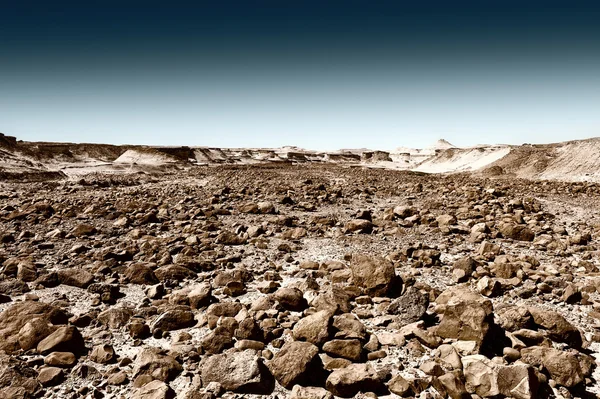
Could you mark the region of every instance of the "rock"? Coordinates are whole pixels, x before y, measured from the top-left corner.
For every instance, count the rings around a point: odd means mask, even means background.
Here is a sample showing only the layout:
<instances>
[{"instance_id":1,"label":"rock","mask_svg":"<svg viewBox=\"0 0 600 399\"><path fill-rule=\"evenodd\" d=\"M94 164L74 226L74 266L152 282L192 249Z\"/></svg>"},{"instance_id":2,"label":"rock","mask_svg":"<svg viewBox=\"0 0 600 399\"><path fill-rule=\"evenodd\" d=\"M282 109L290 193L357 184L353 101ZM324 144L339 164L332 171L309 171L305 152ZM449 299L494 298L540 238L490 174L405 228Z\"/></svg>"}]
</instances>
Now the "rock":
<instances>
[{"instance_id":1,"label":"rock","mask_svg":"<svg viewBox=\"0 0 600 399\"><path fill-rule=\"evenodd\" d=\"M290 241L295 241L299 240L307 235L307 230L304 228L300 227L296 227L296 228L289 229L284 232L281 237L283 239L292 240Z\"/></svg>"},{"instance_id":2,"label":"rock","mask_svg":"<svg viewBox=\"0 0 600 399\"><path fill-rule=\"evenodd\" d=\"M131 337L135 339L143 339L148 338L151 334L150 327L142 321L138 319L134 319L128 327L128 330Z\"/></svg>"},{"instance_id":3,"label":"rock","mask_svg":"<svg viewBox=\"0 0 600 399\"><path fill-rule=\"evenodd\" d=\"M436 330L436 334L442 338L450 338L468 341L475 341L479 347L483 344L487 337L493 322L492 305L490 301L465 289L458 288L448 290L443 293L436 299L436 303L440 304L446 300L440 297L449 296L448 302L446 302L442 320Z\"/></svg>"},{"instance_id":4,"label":"rock","mask_svg":"<svg viewBox=\"0 0 600 399\"><path fill-rule=\"evenodd\" d=\"M36 267L34 263L30 261L21 261L17 266L17 278L24 282L31 282L36 280L37 276L37 271Z\"/></svg>"},{"instance_id":5,"label":"rock","mask_svg":"<svg viewBox=\"0 0 600 399\"><path fill-rule=\"evenodd\" d=\"M449 398L454 399L467 399L471 397L468 393L465 387L464 382L464 376L460 370L453 370L455 371L448 372L438 377L437 380L443 389L437 391L444 391Z\"/></svg>"},{"instance_id":6,"label":"rock","mask_svg":"<svg viewBox=\"0 0 600 399\"><path fill-rule=\"evenodd\" d=\"M44 363L49 366L68 368L73 367L77 362L76 356L70 352L54 352L47 355L44 359Z\"/></svg>"},{"instance_id":7,"label":"rock","mask_svg":"<svg viewBox=\"0 0 600 399\"><path fill-rule=\"evenodd\" d=\"M160 315L154 322L151 327L152 331L159 329L162 331L169 331L176 330L184 328L191 327L196 324L193 313L190 310L174 309L172 310L168 310Z\"/></svg>"},{"instance_id":8,"label":"rock","mask_svg":"<svg viewBox=\"0 0 600 399\"><path fill-rule=\"evenodd\" d=\"M333 313L349 313L351 310L349 294L344 291L341 287L334 286L321 293L311 302L311 306L318 310L327 310Z\"/></svg>"},{"instance_id":9,"label":"rock","mask_svg":"<svg viewBox=\"0 0 600 399\"><path fill-rule=\"evenodd\" d=\"M262 214L271 214L275 213L275 208L272 202L266 201L262 201L257 204L258 212Z\"/></svg>"},{"instance_id":10,"label":"rock","mask_svg":"<svg viewBox=\"0 0 600 399\"><path fill-rule=\"evenodd\" d=\"M356 339L345 340L339 339L326 342L323 346L323 351L331 356L344 358L356 362L361 359L362 345L360 341Z\"/></svg>"},{"instance_id":11,"label":"rock","mask_svg":"<svg viewBox=\"0 0 600 399\"><path fill-rule=\"evenodd\" d=\"M299 385L295 385L293 388L289 398L292 399L334 399L334 396L329 392L323 388L317 387L303 387Z\"/></svg>"},{"instance_id":12,"label":"rock","mask_svg":"<svg viewBox=\"0 0 600 399\"><path fill-rule=\"evenodd\" d=\"M401 290L401 279L396 276L394 267L388 260L378 257L370 257L365 255L353 254L350 264L353 283L362 290L363 293L370 296L386 296L392 293L392 291L397 291Z\"/></svg>"},{"instance_id":13,"label":"rock","mask_svg":"<svg viewBox=\"0 0 600 399\"><path fill-rule=\"evenodd\" d=\"M532 316L534 323L549 331L550 338L556 341L566 343L574 349L580 349L583 342L581 332L562 316L556 312L534 307L526 308Z\"/></svg>"},{"instance_id":14,"label":"rock","mask_svg":"<svg viewBox=\"0 0 600 399\"><path fill-rule=\"evenodd\" d=\"M524 364L515 364L513 365L505 366L498 368L498 386L500 394L508 397L512 397L516 399L534 399L538 397L539 382L536 373L532 367Z\"/></svg>"},{"instance_id":15,"label":"rock","mask_svg":"<svg viewBox=\"0 0 600 399\"><path fill-rule=\"evenodd\" d=\"M22 363L14 360L15 359L0 352L0 397L5 398L19 398L28 399L36 396L36 391L39 395L41 385L36 378L38 373L32 368L26 366Z\"/></svg>"},{"instance_id":16,"label":"rock","mask_svg":"<svg viewBox=\"0 0 600 399\"><path fill-rule=\"evenodd\" d=\"M198 284L190 288L188 295L189 302L192 309L199 309L206 306L210 305L213 299L212 294L212 286L208 283L201 283L203 284Z\"/></svg>"},{"instance_id":17,"label":"rock","mask_svg":"<svg viewBox=\"0 0 600 399\"><path fill-rule=\"evenodd\" d=\"M212 382L217 382L227 391L231 391L239 393L256 394L267 394L271 393L274 387L274 380L268 369L264 366L254 350L245 350L240 352L225 353L211 356L203 360L201 367L201 374L202 384L205 386Z\"/></svg>"},{"instance_id":18,"label":"rock","mask_svg":"<svg viewBox=\"0 0 600 399\"><path fill-rule=\"evenodd\" d=\"M217 244L221 244L230 246L235 245L242 245L246 243L246 239L232 232L228 231L224 231L217 237L216 242Z\"/></svg>"},{"instance_id":19,"label":"rock","mask_svg":"<svg viewBox=\"0 0 600 399\"><path fill-rule=\"evenodd\" d=\"M42 326L44 320L48 324L63 324L67 322L67 317L62 310L50 305L41 302L27 301L15 303L0 313L0 349L10 353L14 352L20 349L19 337L26 348L28 349L34 348L43 338L51 333ZM21 336L20 331L29 321L36 324L31 330L26 329ZM39 318L42 322L34 321Z\"/></svg>"},{"instance_id":20,"label":"rock","mask_svg":"<svg viewBox=\"0 0 600 399\"><path fill-rule=\"evenodd\" d=\"M119 371L112 374L108 377L106 381L108 385L121 385L125 384L129 381L128 378L127 373L123 371ZM157 381L159 380L155 380L153 381Z\"/></svg>"},{"instance_id":21,"label":"rock","mask_svg":"<svg viewBox=\"0 0 600 399\"><path fill-rule=\"evenodd\" d=\"M359 219L355 219L346 223L345 230L349 232L357 232L365 234L370 234L373 230L373 224L369 220Z\"/></svg>"},{"instance_id":22,"label":"rock","mask_svg":"<svg viewBox=\"0 0 600 399\"><path fill-rule=\"evenodd\" d=\"M406 379L400 375L397 375L391 379L388 383L388 388L392 393L397 395L401 397L405 397L409 396L413 391L411 382Z\"/></svg>"},{"instance_id":23,"label":"rock","mask_svg":"<svg viewBox=\"0 0 600 399\"><path fill-rule=\"evenodd\" d=\"M59 283L65 285L72 286L80 288L86 288L94 281L94 276L89 272L83 269L79 268L68 268L66 269L62 269L57 272Z\"/></svg>"},{"instance_id":24,"label":"rock","mask_svg":"<svg viewBox=\"0 0 600 399\"><path fill-rule=\"evenodd\" d=\"M112 329L116 329L126 326L133 314L133 313L130 309L126 308L118 307L112 307L100 313L97 317L98 321Z\"/></svg>"},{"instance_id":25,"label":"rock","mask_svg":"<svg viewBox=\"0 0 600 399\"><path fill-rule=\"evenodd\" d=\"M456 216L446 214L445 215L441 215L436 218L436 222L438 223L438 226L442 226L455 225L457 222Z\"/></svg>"},{"instance_id":26,"label":"rock","mask_svg":"<svg viewBox=\"0 0 600 399\"><path fill-rule=\"evenodd\" d=\"M42 318L34 318L28 322L18 331L18 342L21 349L26 350L35 348L39 342L56 330L56 327L48 323L48 321Z\"/></svg>"},{"instance_id":27,"label":"rock","mask_svg":"<svg viewBox=\"0 0 600 399\"><path fill-rule=\"evenodd\" d=\"M558 384L569 388L574 387L583 382L585 378L590 376L595 363L591 357L575 350L563 351L553 348L537 346L521 349L521 357L522 361L537 367L542 366L547 370L551 377Z\"/></svg>"},{"instance_id":28,"label":"rock","mask_svg":"<svg viewBox=\"0 0 600 399\"><path fill-rule=\"evenodd\" d=\"M337 396L346 397L351 397L355 395L359 392L380 392L385 388L381 377L370 364L351 364L350 366L335 370L330 374L326 381L326 389Z\"/></svg>"},{"instance_id":29,"label":"rock","mask_svg":"<svg viewBox=\"0 0 600 399\"><path fill-rule=\"evenodd\" d=\"M418 212L414 209L414 208L406 206L396 206L393 210L394 215L395 215L400 218L404 219L409 217L412 216Z\"/></svg>"},{"instance_id":30,"label":"rock","mask_svg":"<svg viewBox=\"0 0 600 399\"><path fill-rule=\"evenodd\" d=\"M349 313L345 313L334 317L333 327L336 331L335 334L335 338L342 339L357 339L364 342L367 338L367 330L364 324L359 320L353 314Z\"/></svg>"},{"instance_id":31,"label":"rock","mask_svg":"<svg viewBox=\"0 0 600 399\"><path fill-rule=\"evenodd\" d=\"M495 313L501 327L506 330L512 332L523 329L532 329L534 325L533 317L527 308L521 306L504 304L503 306L499 306L495 309Z\"/></svg>"},{"instance_id":32,"label":"rock","mask_svg":"<svg viewBox=\"0 0 600 399\"><path fill-rule=\"evenodd\" d=\"M90 360L94 362L102 364L106 364L112 362L115 358L115 354L113 346L104 344L106 345L98 345L93 348L90 356Z\"/></svg>"},{"instance_id":33,"label":"rock","mask_svg":"<svg viewBox=\"0 0 600 399\"><path fill-rule=\"evenodd\" d=\"M454 262L452 266L453 268L453 274L458 271L463 272L458 276L462 276L458 280L462 281L464 280L466 281L473 273L476 269L478 265L476 261L470 256L466 256Z\"/></svg>"},{"instance_id":34,"label":"rock","mask_svg":"<svg viewBox=\"0 0 600 399\"><path fill-rule=\"evenodd\" d=\"M224 350L233 347L234 343L232 333L223 327L219 327L204 337L201 342L201 346L204 352L208 354L216 354L220 353Z\"/></svg>"},{"instance_id":35,"label":"rock","mask_svg":"<svg viewBox=\"0 0 600 399\"><path fill-rule=\"evenodd\" d=\"M157 268L154 272L159 281L163 282L169 280L178 281L182 281L186 279L193 279L198 275L195 272L185 267L178 265L168 265Z\"/></svg>"},{"instance_id":36,"label":"rock","mask_svg":"<svg viewBox=\"0 0 600 399\"><path fill-rule=\"evenodd\" d=\"M124 273L125 276L131 284L136 284L153 285L158 283L159 281L154 272L148 265L140 263L135 263L129 266L128 266Z\"/></svg>"},{"instance_id":37,"label":"rock","mask_svg":"<svg viewBox=\"0 0 600 399\"><path fill-rule=\"evenodd\" d=\"M273 298L277 300L285 309L293 311L302 311L308 307L307 299L304 299L302 291L297 288L280 288L273 294Z\"/></svg>"},{"instance_id":38,"label":"rock","mask_svg":"<svg viewBox=\"0 0 600 399\"><path fill-rule=\"evenodd\" d=\"M93 226L88 224L80 224L74 228L71 232L72 235L76 237L90 236L95 234L97 233L97 229Z\"/></svg>"},{"instance_id":39,"label":"rock","mask_svg":"<svg viewBox=\"0 0 600 399\"><path fill-rule=\"evenodd\" d=\"M413 323L421 319L426 312L429 304L428 298L413 287L409 287L403 295L392 301L386 309L387 313L398 316L398 323L402 326Z\"/></svg>"},{"instance_id":40,"label":"rock","mask_svg":"<svg viewBox=\"0 0 600 399\"><path fill-rule=\"evenodd\" d=\"M483 295L487 297L492 297L500 295L502 291L501 290L502 288L500 282L487 276L483 276L477 283L476 287L478 292Z\"/></svg>"},{"instance_id":41,"label":"rock","mask_svg":"<svg viewBox=\"0 0 600 399\"><path fill-rule=\"evenodd\" d=\"M504 238L509 238L514 240L523 241L533 241L535 237L533 231L526 226L509 223L500 223L498 229Z\"/></svg>"},{"instance_id":42,"label":"rock","mask_svg":"<svg viewBox=\"0 0 600 399\"><path fill-rule=\"evenodd\" d=\"M537 398L539 383L534 369L529 365L520 363L506 366L495 362L481 355L470 355L462 358L467 392L474 393L482 397L487 397L499 395L521 399L532 399Z\"/></svg>"},{"instance_id":43,"label":"rock","mask_svg":"<svg viewBox=\"0 0 600 399\"><path fill-rule=\"evenodd\" d=\"M500 392L498 387L497 374L497 369L499 365L482 355L471 355L462 357L463 370L465 377L465 381L467 392L474 393L482 397L487 397L499 395Z\"/></svg>"},{"instance_id":44,"label":"rock","mask_svg":"<svg viewBox=\"0 0 600 399\"><path fill-rule=\"evenodd\" d=\"M82 336L77 328L73 326L65 326L59 328L41 341L40 341L36 348L39 354L46 355L53 352L71 352L77 355L81 355L85 350L85 344Z\"/></svg>"},{"instance_id":45,"label":"rock","mask_svg":"<svg viewBox=\"0 0 600 399\"><path fill-rule=\"evenodd\" d=\"M130 399L171 399L175 398L175 393L165 382L158 380L153 380L144 385L140 388L133 392Z\"/></svg>"},{"instance_id":46,"label":"rock","mask_svg":"<svg viewBox=\"0 0 600 399\"><path fill-rule=\"evenodd\" d=\"M442 363L449 369L458 370L462 370L462 363L461 358L458 352L454 346L447 344L443 344L445 345L440 345L437 349L437 354Z\"/></svg>"},{"instance_id":47,"label":"rock","mask_svg":"<svg viewBox=\"0 0 600 399\"><path fill-rule=\"evenodd\" d=\"M59 385L64 379L64 373L62 369L57 367L43 367L39 370L37 379L44 387Z\"/></svg>"},{"instance_id":48,"label":"rock","mask_svg":"<svg viewBox=\"0 0 600 399\"><path fill-rule=\"evenodd\" d=\"M275 378L281 385L287 389L291 389L294 385L299 384L304 386L322 383L324 379L323 365L318 355L319 351L317 347L309 342L292 341L284 344L280 351L276 353L274 357L267 365L269 369Z\"/></svg>"},{"instance_id":49,"label":"rock","mask_svg":"<svg viewBox=\"0 0 600 399\"><path fill-rule=\"evenodd\" d=\"M296 340L307 341L315 345L320 346L326 342L329 337L332 318L332 314L328 311L324 310L305 317L299 320L293 328L293 335Z\"/></svg>"},{"instance_id":50,"label":"rock","mask_svg":"<svg viewBox=\"0 0 600 399\"><path fill-rule=\"evenodd\" d=\"M134 377L138 377L144 375L150 376L151 378L165 382L172 381L183 369L180 363L176 361L176 359L171 356L167 355L161 350L157 348L149 347L144 349L136 356L135 365L133 372Z\"/></svg>"}]
</instances>

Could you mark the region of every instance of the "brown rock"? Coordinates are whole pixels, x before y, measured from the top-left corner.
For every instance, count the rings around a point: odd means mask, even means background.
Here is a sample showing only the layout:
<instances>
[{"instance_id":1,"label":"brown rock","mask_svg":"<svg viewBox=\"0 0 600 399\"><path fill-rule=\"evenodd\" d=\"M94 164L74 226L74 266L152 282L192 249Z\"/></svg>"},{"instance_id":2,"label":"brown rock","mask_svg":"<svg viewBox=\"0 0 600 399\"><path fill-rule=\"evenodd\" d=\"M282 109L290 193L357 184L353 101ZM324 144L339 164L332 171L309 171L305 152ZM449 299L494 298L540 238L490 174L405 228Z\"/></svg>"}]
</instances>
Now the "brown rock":
<instances>
[{"instance_id":1,"label":"brown rock","mask_svg":"<svg viewBox=\"0 0 600 399\"><path fill-rule=\"evenodd\" d=\"M391 293L392 289L397 290L401 290L401 279L396 276L394 267L388 260L378 257L370 257L365 255L353 254L350 264L353 283L362 290L364 294L372 296L386 296Z\"/></svg>"},{"instance_id":2,"label":"brown rock","mask_svg":"<svg viewBox=\"0 0 600 399\"><path fill-rule=\"evenodd\" d=\"M106 345L98 345L94 347L89 358L94 362L102 364L106 364L112 362L115 358L115 354L113 346L104 344Z\"/></svg>"},{"instance_id":3,"label":"brown rock","mask_svg":"<svg viewBox=\"0 0 600 399\"><path fill-rule=\"evenodd\" d=\"M77 360L74 354L70 352L54 352L47 355L44 359L44 363L49 366L61 367L66 368L70 368L74 366L77 362Z\"/></svg>"},{"instance_id":4,"label":"brown rock","mask_svg":"<svg viewBox=\"0 0 600 399\"><path fill-rule=\"evenodd\" d=\"M59 385L64 379L64 373L62 369L57 367L43 367L39 370L37 379L44 387Z\"/></svg>"},{"instance_id":5,"label":"brown rock","mask_svg":"<svg viewBox=\"0 0 600 399\"><path fill-rule=\"evenodd\" d=\"M78 329L73 326L65 326L59 328L40 342L37 346L37 350L40 354L45 355L54 352L71 352L78 356L85 351L85 343Z\"/></svg>"},{"instance_id":6,"label":"brown rock","mask_svg":"<svg viewBox=\"0 0 600 399\"><path fill-rule=\"evenodd\" d=\"M205 386L212 382L217 382L226 390L240 393L267 394L271 393L274 387L274 380L268 369L264 366L254 350L244 350L246 351L226 353L210 356L202 362L201 369L201 374L202 384Z\"/></svg>"},{"instance_id":7,"label":"brown rock","mask_svg":"<svg viewBox=\"0 0 600 399\"><path fill-rule=\"evenodd\" d=\"M268 364L269 369L275 378L281 385L287 389L291 389L295 384L306 385L318 384L323 382L323 366L320 358L318 355L318 348L314 345L308 342L293 341L285 344L281 349Z\"/></svg>"},{"instance_id":8,"label":"brown rock","mask_svg":"<svg viewBox=\"0 0 600 399\"><path fill-rule=\"evenodd\" d=\"M293 329L293 335L296 340L307 341L315 345L319 346L325 343L329 337L332 318L332 314L328 311L320 311L303 318L297 322Z\"/></svg>"},{"instance_id":9,"label":"brown rock","mask_svg":"<svg viewBox=\"0 0 600 399\"><path fill-rule=\"evenodd\" d=\"M337 396L346 397L351 397L355 395L359 392L380 392L384 387L382 378L370 364L352 364L347 367L335 370L330 374L326 381L326 389Z\"/></svg>"},{"instance_id":10,"label":"brown rock","mask_svg":"<svg viewBox=\"0 0 600 399\"><path fill-rule=\"evenodd\" d=\"M360 341L356 339L345 340L339 339L326 342L323 346L323 351L331 356L344 358L352 361L357 362L361 359L362 345Z\"/></svg>"}]
</instances>

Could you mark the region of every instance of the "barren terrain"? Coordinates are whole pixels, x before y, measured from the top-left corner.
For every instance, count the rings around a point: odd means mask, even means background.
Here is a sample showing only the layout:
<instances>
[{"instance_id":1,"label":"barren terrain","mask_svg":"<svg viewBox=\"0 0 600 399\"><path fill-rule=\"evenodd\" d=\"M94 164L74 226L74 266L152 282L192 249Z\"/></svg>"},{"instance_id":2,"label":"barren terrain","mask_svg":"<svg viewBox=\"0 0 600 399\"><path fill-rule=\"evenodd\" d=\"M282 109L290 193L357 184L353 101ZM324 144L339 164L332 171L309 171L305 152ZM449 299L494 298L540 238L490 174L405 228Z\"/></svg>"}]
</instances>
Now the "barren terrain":
<instances>
[{"instance_id":1,"label":"barren terrain","mask_svg":"<svg viewBox=\"0 0 600 399\"><path fill-rule=\"evenodd\" d=\"M542 149L485 149L482 158L451 147L437 148L412 169L445 172L440 163L456 167L452 174L429 174L382 166L399 161L383 152L329 154L326 160L294 148L288 152L239 150L234 163L232 152L202 150L205 162L184 160L189 154L170 149L82 145L34 147L10 141L4 144L4 179L0 184L0 398L161 398L266 397L317 398L350 397L492 398L599 397L596 362L600 352L600 276L597 239L600 229L600 183L561 180L557 161L569 151L594 151L595 141L570 143L544 150L548 158L529 180L514 159L532 169ZM560 162L567 168L583 178L595 160L589 156L584 161Z\"/></svg>"}]
</instances>

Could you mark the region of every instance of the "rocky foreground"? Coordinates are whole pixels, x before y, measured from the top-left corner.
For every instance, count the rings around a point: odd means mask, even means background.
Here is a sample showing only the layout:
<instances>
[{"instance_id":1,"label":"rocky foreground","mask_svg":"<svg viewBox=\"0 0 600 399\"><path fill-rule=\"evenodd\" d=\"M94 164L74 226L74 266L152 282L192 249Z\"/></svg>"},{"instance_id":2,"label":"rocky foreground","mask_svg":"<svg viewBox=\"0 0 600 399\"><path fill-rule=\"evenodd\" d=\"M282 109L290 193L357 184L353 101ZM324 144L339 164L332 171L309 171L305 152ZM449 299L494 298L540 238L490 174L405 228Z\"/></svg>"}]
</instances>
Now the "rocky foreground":
<instances>
[{"instance_id":1,"label":"rocky foreground","mask_svg":"<svg viewBox=\"0 0 600 399\"><path fill-rule=\"evenodd\" d=\"M599 397L595 359L600 353L599 184L473 178L465 175L441 176L327 165L281 166L209 166L159 175L89 176L79 181L62 180L34 183L3 183L0 187L0 398L188 398L243 397L316 398L349 397L494 398Z\"/></svg>"}]
</instances>

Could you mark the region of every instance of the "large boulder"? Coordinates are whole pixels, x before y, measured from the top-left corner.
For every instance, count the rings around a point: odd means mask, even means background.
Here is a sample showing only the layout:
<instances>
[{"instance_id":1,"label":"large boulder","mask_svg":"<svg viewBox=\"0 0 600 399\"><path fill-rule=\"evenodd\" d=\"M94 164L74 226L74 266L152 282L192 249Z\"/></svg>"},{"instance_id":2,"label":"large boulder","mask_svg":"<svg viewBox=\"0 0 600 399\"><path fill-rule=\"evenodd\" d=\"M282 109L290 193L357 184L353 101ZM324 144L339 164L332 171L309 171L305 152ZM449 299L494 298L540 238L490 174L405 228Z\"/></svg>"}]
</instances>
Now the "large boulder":
<instances>
[{"instance_id":1,"label":"large boulder","mask_svg":"<svg viewBox=\"0 0 600 399\"><path fill-rule=\"evenodd\" d=\"M35 319L40 319L41 323L45 322L49 324L65 324L68 318L63 311L51 305L42 302L28 301L15 303L0 313L0 349L10 353L14 352L20 349L19 337L24 338L24 335L19 334L21 329L29 322L34 322ZM41 335L33 334L36 336L26 338L23 342L28 349L35 347L39 341L47 336L45 329L41 329L45 331L38 331Z\"/></svg>"},{"instance_id":2,"label":"large boulder","mask_svg":"<svg viewBox=\"0 0 600 399\"><path fill-rule=\"evenodd\" d=\"M590 376L595 363L591 357L574 350L560 350L549 347L535 346L521 349L521 357L522 361L537 367L541 366L549 373L551 378L558 384L567 387L573 387L583 382L586 377Z\"/></svg>"},{"instance_id":3,"label":"large boulder","mask_svg":"<svg viewBox=\"0 0 600 399\"><path fill-rule=\"evenodd\" d=\"M44 318L36 317L27 322L19 331L18 336L18 343L22 350L29 350L35 348L39 342L55 331L57 327L49 323Z\"/></svg>"},{"instance_id":4,"label":"large boulder","mask_svg":"<svg viewBox=\"0 0 600 399\"><path fill-rule=\"evenodd\" d=\"M293 335L296 340L307 341L315 345L320 346L326 342L329 338L332 319L332 313L327 310L322 310L299 320L293 328Z\"/></svg>"},{"instance_id":5,"label":"large boulder","mask_svg":"<svg viewBox=\"0 0 600 399\"><path fill-rule=\"evenodd\" d=\"M37 352L44 355L54 352L71 352L78 356L85 352L85 344L82 336L78 329L74 326L64 326L59 328L37 344Z\"/></svg>"},{"instance_id":6,"label":"large boulder","mask_svg":"<svg viewBox=\"0 0 600 399\"><path fill-rule=\"evenodd\" d=\"M363 347L362 343L357 339L336 339L331 341L326 342L323 346L323 351L327 354L334 357L339 357L347 359L353 361L360 361Z\"/></svg>"},{"instance_id":7,"label":"large boulder","mask_svg":"<svg viewBox=\"0 0 600 399\"><path fill-rule=\"evenodd\" d=\"M405 325L413 323L421 319L424 315L426 313L429 302L428 298L415 288L410 286L403 295L393 300L387 308L388 314L396 315L400 324Z\"/></svg>"},{"instance_id":8,"label":"large boulder","mask_svg":"<svg viewBox=\"0 0 600 399\"><path fill-rule=\"evenodd\" d=\"M478 294L472 292L465 288L450 288L444 292L435 300L443 314L442 319L436 330L436 334L442 338L449 338L467 341L475 341L479 349L486 339L493 323L493 307L491 301Z\"/></svg>"},{"instance_id":9,"label":"large boulder","mask_svg":"<svg viewBox=\"0 0 600 399\"><path fill-rule=\"evenodd\" d=\"M62 269L57 272L58 279L60 284L82 288L86 288L93 282L94 278L93 274L88 271L84 269L74 267L72 268Z\"/></svg>"},{"instance_id":10,"label":"large boulder","mask_svg":"<svg viewBox=\"0 0 600 399\"><path fill-rule=\"evenodd\" d=\"M128 266L124 273L130 283L135 284L142 284L153 285L159 283L158 279L151 268L147 265L142 263L135 263L129 266Z\"/></svg>"},{"instance_id":11,"label":"large boulder","mask_svg":"<svg viewBox=\"0 0 600 399\"><path fill-rule=\"evenodd\" d=\"M382 376L369 364L350 364L348 366L334 370L329 376L326 381L326 389L337 396L346 397L351 397L355 395L359 392L373 392L378 393L385 389Z\"/></svg>"},{"instance_id":12,"label":"large boulder","mask_svg":"<svg viewBox=\"0 0 600 399\"><path fill-rule=\"evenodd\" d=\"M239 352L232 352L215 355L209 357L204 360L201 365L201 376L202 384L205 386L212 382L216 382L220 384L224 390L240 393L255 394L270 394L274 387L274 380L268 369L262 362L254 350L249 349Z\"/></svg>"},{"instance_id":13,"label":"large boulder","mask_svg":"<svg viewBox=\"0 0 600 399\"><path fill-rule=\"evenodd\" d=\"M176 377L183 369L180 363L173 357L168 355L158 348L149 347L144 349L137 355L133 372L135 378L144 374L154 379L166 382L170 381Z\"/></svg>"},{"instance_id":14,"label":"large boulder","mask_svg":"<svg viewBox=\"0 0 600 399\"><path fill-rule=\"evenodd\" d=\"M165 382L158 380L153 380L144 385L136 390L130 395L131 399L170 399L175 398L175 393Z\"/></svg>"},{"instance_id":15,"label":"large boulder","mask_svg":"<svg viewBox=\"0 0 600 399\"><path fill-rule=\"evenodd\" d=\"M178 309L174 309L168 310L160 315L154 322L151 327L152 330L170 331L190 327L197 323L191 310L176 308Z\"/></svg>"},{"instance_id":16,"label":"large boulder","mask_svg":"<svg viewBox=\"0 0 600 399\"><path fill-rule=\"evenodd\" d=\"M502 365L491 360L482 355L470 355L462 358L463 370L465 378L465 385L468 392L476 394L482 397L492 397L500 395L517 399L533 399L537 398L539 383L537 376L533 368L529 365L521 363L517 363L510 365Z\"/></svg>"},{"instance_id":17,"label":"large boulder","mask_svg":"<svg viewBox=\"0 0 600 399\"><path fill-rule=\"evenodd\" d=\"M302 291L297 288L291 288L287 287L285 288L280 288L273 294L273 298L277 300L281 306L288 310L293 311L302 311L308 307L307 301L303 296Z\"/></svg>"},{"instance_id":18,"label":"large boulder","mask_svg":"<svg viewBox=\"0 0 600 399\"><path fill-rule=\"evenodd\" d=\"M123 327L126 325L133 315L133 311L130 309L122 307L110 307L110 308L102 312L97 316L97 320L102 324L107 326L112 329L118 329Z\"/></svg>"},{"instance_id":19,"label":"large boulder","mask_svg":"<svg viewBox=\"0 0 600 399\"><path fill-rule=\"evenodd\" d=\"M527 309L533 318L534 323L547 330L551 339L559 342L563 342L575 349L580 349L583 342L581 332L574 326L566 320L563 316L556 312L535 307L529 307Z\"/></svg>"},{"instance_id":20,"label":"large boulder","mask_svg":"<svg viewBox=\"0 0 600 399\"><path fill-rule=\"evenodd\" d=\"M322 383L324 379L323 376L323 365L319 356L319 350L315 345L308 342L292 341L286 343L268 364L269 369L275 378L281 385L287 389L291 389L294 385L299 384L304 386Z\"/></svg>"},{"instance_id":21,"label":"large boulder","mask_svg":"<svg viewBox=\"0 0 600 399\"><path fill-rule=\"evenodd\" d=\"M368 256L360 254L353 254L349 265L352 276L352 282L365 294L371 296L387 296L394 292L399 292L401 289L401 279L395 273L394 265L389 261L380 257Z\"/></svg>"}]
</instances>

